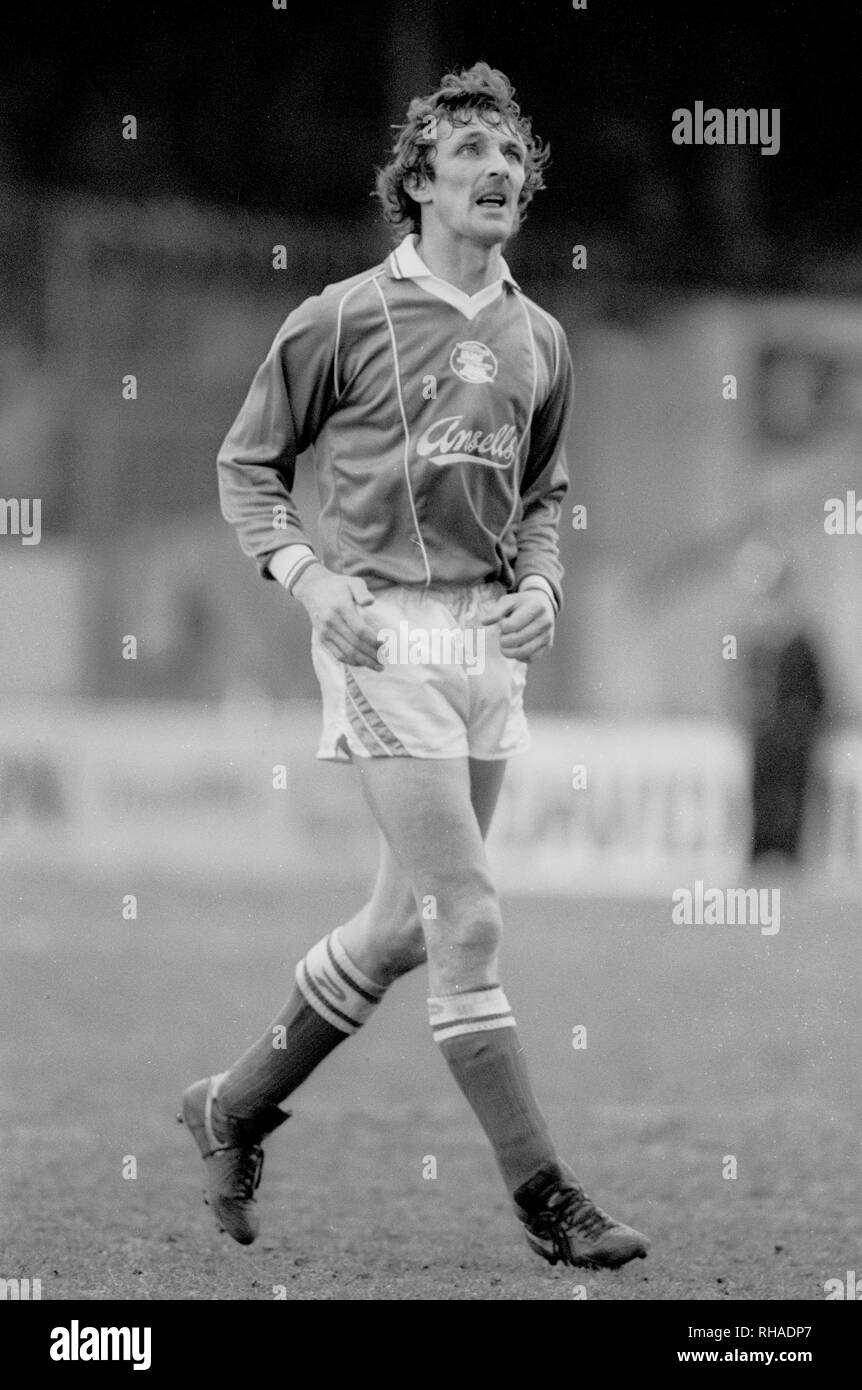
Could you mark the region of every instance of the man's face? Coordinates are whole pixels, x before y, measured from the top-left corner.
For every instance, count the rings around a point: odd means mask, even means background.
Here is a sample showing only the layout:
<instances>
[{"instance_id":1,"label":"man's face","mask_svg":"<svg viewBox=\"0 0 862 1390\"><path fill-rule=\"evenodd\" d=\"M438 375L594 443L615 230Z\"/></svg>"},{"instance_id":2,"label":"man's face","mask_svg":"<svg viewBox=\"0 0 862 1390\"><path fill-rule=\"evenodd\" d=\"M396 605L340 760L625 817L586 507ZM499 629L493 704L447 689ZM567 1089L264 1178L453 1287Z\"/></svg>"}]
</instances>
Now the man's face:
<instances>
[{"instance_id":1,"label":"man's face","mask_svg":"<svg viewBox=\"0 0 862 1390\"><path fill-rule=\"evenodd\" d=\"M443 119L438 122L433 163L433 176L412 194L422 207L423 230L431 219L444 233L488 246L504 243L517 229L519 221L518 201L525 177L525 147L519 136L506 124L490 124L473 113L468 124L451 125Z\"/></svg>"}]
</instances>

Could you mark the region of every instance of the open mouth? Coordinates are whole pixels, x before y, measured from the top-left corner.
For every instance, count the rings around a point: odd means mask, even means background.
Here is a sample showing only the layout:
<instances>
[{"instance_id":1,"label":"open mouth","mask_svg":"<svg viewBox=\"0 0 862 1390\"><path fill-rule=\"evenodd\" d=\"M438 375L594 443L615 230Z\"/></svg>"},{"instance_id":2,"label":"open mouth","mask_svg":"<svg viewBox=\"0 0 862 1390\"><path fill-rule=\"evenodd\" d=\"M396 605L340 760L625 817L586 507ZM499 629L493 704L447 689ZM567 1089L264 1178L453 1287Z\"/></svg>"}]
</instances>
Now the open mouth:
<instances>
[{"instance_id":1,"label":"open mouth","mask_svg":"<svg viewBox=\"0 0 862 1390\"><path fill-rule=\"evenodd\" d=\"M486 206L499 208L501 209L506 206L506 199L504 195L496 193L489 193L480 197L476 201L478 206Z\"/></svg>"}]
</instances>

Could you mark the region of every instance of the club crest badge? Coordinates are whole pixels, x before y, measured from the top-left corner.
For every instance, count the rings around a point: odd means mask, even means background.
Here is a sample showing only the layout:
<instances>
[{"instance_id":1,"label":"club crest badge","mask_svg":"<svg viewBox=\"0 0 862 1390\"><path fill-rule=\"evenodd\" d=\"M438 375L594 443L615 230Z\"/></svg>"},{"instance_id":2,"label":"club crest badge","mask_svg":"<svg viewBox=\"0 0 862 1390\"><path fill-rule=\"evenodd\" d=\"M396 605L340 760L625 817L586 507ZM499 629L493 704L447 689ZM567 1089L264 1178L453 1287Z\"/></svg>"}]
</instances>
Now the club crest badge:
<instances>
[{"instance_id":1,"label":"club crest badge","mask_svg":"<svg viewBox=\"0 0 862 1390\"><path fill-rule=\"evenodd\" d=\"M463 341L456 344L450 356L450 367L460 379L471 384L484 384L494 380L498 370L498 363L492 351L483 343L476 341Z\"/></svg>"}]
</instances>

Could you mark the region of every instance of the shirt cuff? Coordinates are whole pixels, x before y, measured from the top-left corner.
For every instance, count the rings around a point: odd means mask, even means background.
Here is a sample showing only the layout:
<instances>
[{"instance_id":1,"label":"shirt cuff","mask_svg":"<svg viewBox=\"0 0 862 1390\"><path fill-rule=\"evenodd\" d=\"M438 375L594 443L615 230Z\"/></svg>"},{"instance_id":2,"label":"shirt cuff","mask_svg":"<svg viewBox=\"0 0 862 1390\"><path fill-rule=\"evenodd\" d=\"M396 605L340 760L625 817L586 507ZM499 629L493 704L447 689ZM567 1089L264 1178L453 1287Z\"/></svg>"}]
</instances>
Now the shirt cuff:
<instances>
[{"instance_id":1,"label":"shirt cuff","mask_svg":"<svg viewBox=\"0 0 862 1390\"><path fill-rule=\"evenodd\" d=\"M534 589L541 590L550 598L555 614L558 612L558 604L552 587L548 581L543 576L536 574L531 574L524 577L520 582L518 586L518 591L521 592L528 589Z\"/></svg>"},{"instance_id":2,"label":"shirt cuff","mask_svg":"<svg viewBox=\"0 0 862 1390\"><path fill-rule=\"evenodd\" d=\"M317 562L317 557L309 546L303 543L297 543L280 548L272 555L267 563L267 567L273 577L290 593L294 584L310 563Z\"/></svg>"}]
</instances>

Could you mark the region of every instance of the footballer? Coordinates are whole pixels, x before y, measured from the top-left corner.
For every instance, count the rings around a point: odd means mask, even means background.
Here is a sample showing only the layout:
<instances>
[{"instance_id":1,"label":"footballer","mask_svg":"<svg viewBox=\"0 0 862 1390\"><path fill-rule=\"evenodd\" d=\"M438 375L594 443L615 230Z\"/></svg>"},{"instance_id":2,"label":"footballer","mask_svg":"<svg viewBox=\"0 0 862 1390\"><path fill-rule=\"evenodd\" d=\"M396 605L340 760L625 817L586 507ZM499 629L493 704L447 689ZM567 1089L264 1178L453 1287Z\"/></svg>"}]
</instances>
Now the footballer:
<instances>
[{"instance_id":1,"label":"footballer","mask_svg":"<svg viewBox=\"0 0 862 1390\"><path fill-rule=\"evenodd\" d=\"M484 847L508 758L529 745L522 698L529 664L550 649L562 596L557 524L567 483L564 443L572 399L572 363L561 325L523 294L501 254L542 180L548 156L502 73L481 63L445 77L434 94L414 100L375 190L397 244L383 262L302 302L281 328L217 457L221 505L245 552L308 611L312 657L323 697L319 757L353 764L380 835L379 867L371 897L350 920L334 926L298 963L292 994L272 1025L228 1070L192 1084L183 1096L182 1115L205 1161L209 1202L220 1227L242 1245L255 1240L263 1141L289 1117L280 1105L334 1049L369 1020L395 979L427 962L429 1024L444 1059L486 1134L531 1249L553 1264L612 1268L647 1253L647 1239L594 1204L558 1153L532 1089L500 966L501 914ZM320 500L319 545L307 536L292 496L297 455L311 447ZM394 659L383 632L409 633L410 659ZM412 640L443 632L449 643ZM468 648L483 660L460 661Z\"/></svg>"}]
</instances>

